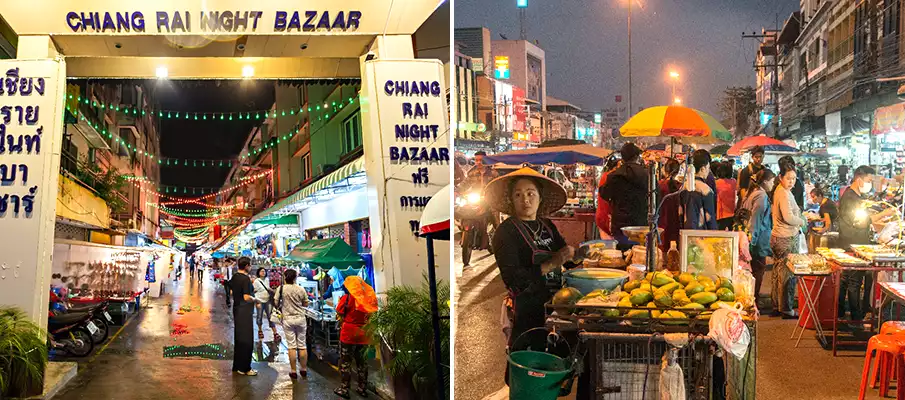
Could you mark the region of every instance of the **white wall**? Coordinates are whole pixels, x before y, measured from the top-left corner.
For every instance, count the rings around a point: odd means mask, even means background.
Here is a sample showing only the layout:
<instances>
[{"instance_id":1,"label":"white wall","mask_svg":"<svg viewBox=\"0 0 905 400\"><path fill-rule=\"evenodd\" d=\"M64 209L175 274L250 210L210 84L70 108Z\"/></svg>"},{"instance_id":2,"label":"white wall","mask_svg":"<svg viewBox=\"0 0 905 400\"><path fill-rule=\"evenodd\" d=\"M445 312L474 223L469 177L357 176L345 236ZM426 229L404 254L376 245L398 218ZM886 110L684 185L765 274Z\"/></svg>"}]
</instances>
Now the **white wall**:
<instances>
[{"instance_id":1,"label":"white wall","mask_svg":"<svg viewBox=\"0 0 905 400\"><path fill-rule=\"evenodd\" d=\"M362 189L351 193L344 194L326 202L315 205L302 211L300 215L300 223L303 231L310 229L317 228L343 223L354 220L364 219L368 218L368 201L366 189Z\"/></svg>"}]
</instances>

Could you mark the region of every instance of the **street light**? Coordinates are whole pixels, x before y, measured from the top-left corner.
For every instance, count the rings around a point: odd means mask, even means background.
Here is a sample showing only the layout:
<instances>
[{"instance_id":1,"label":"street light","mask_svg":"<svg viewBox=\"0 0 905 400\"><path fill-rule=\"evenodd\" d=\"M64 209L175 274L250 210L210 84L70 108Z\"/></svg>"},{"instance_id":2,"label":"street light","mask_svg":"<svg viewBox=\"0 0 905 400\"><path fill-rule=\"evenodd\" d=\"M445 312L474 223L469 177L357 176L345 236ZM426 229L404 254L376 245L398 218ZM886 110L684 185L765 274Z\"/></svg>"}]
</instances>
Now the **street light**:
<instances>
[{"instance_id":1,"label":"street light","mask_svg":"<svg viewBox=\"0 0 905 400\"><path fill-rule=\"evenodd\" d=\"M672 87L672 97L676 99L676 84L680 76L680 74L676 71L672 70L668 72L671 79Z\"/></svg>"},{"instance_id":2,"label":"street light","mask_svg":"<svg viewBox=\"0 0 905 400\"><path fill-rule=\"evenodd\" d=\"M681 98L675 97L673 101L674 104L677 105L681 105L682 103L682 102Z\"/></svg>"},{"instance_id":3,"label":"street light","mask_svg":"<svg viewBox=\"0 0 905 400\"><path fill-rule=\"evenodd\" d=\"M627 0L628 6L627 26L628 28L628 75L629 83L628 100L629 106L628 110L630 115L633 113L632 90L632 57L631 34L631 26L632 4L633 2L638 1L639 5L643 11L643 6L639 0Z\"/></svg>"}]
</instances>

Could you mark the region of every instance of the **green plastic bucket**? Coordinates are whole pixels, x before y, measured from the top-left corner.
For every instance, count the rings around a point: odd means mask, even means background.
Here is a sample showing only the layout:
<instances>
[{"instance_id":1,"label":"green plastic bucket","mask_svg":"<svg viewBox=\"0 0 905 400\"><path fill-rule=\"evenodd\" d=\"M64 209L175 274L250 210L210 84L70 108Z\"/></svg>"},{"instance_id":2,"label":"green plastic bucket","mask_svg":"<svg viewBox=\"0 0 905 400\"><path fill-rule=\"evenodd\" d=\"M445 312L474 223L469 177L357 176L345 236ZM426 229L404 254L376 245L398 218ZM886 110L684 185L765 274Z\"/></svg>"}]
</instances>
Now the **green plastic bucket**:
<instances>
[{"instance_id":1,"label":"green plastic bucket","mask_svg":"<svg viewBox=\"0 0 905 400\"><path fill-rule=\"evenodd\" d=\"M508 357L509 372L510 399L520 399L552 400L559 397L562 384L570 375L572 371L565 359L548 353L527 350L511 352Z\"/></svg>"}]
</instances>

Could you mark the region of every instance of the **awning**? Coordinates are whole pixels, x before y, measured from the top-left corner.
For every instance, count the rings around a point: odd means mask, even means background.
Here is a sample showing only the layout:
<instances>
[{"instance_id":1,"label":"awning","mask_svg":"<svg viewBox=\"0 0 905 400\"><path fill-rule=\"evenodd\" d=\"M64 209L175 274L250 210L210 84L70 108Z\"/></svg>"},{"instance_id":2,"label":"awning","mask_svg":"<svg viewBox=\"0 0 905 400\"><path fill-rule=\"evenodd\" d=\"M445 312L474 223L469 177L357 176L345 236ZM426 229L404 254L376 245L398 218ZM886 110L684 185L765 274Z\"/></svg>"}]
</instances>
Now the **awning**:
<instances>
[{"instance_id":1,"label":"awning","mask_svg":"<svg viewBox=\"0 0 905 400\"><path fill-rule=\"evenodd\" d=\"M365 167L363 156L341 167L315 182L305 187L293 194L279 201L272 206L255 216L251 222L259 224L258 220L262 219L277 211L278 211L289 205L293 204L313 195L319 191L335 184L358 172L364 171Z\"/></svg>"},{"instance_id":2,"label":"awning","mask_svg":"<svg viewBox=\"0 0 905 400\"><path fill-rule=\"evenodd\" d=\"M279 225L298 225L298 214L288 214L286 215L271 215L254 221L254 224Z\"/></svg>"},{"instance_id":3,"label":"awning","mask_svg":"<svg viewBox=\"0 0 905 400\"><path fill-rule=\"evenodd\" d=\"M290 253L287 258L294 260L299 261L317 264L325 264L337 266L352 265L360 265L364 262L361 256L354 251L349 245L340 238L332 238L321 240L309 240L299 243Z\"/></svg>"}]
</instances>

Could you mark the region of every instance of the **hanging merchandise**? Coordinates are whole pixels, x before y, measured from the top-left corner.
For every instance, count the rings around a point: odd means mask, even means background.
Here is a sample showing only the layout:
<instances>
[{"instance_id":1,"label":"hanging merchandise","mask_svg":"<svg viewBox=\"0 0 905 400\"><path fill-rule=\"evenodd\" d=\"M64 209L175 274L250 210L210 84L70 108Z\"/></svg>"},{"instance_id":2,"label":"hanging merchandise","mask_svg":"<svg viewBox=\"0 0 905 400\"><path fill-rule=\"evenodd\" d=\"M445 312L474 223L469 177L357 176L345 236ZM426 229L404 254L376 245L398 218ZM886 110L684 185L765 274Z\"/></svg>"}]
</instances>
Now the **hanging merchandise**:
<instances>
[{"instance_id":1,"label":"hanging merchandise","mask_svg":"<svg viewBox=\"0 0 905 400\"><path fill-rule=\"evenodd\" d=\"M156 281L156 276L155 263L154 261L150 261L147 266L145 280L150 283L155 283Z\"/></svg>"}]
</instances>

